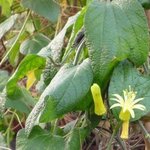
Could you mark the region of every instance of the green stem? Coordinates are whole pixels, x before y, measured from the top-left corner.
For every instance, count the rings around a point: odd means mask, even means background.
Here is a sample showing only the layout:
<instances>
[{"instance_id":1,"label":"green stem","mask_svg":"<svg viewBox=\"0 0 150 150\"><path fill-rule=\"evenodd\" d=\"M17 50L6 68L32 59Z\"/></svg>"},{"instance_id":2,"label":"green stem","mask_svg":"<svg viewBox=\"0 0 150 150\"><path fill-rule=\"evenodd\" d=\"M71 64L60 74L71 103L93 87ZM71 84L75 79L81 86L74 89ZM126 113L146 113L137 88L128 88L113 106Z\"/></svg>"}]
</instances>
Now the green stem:
<instances>
[{"instance_id":1,"label":"green stem","mask_svg":"<svg viewBox=\"0 0 150 150\"><path fill-rule=\"evenodd\" d=\"M10 142L10 132L11 126L13 122L15 116L16 110L14 111L9 124L7 129L5 133L6 134L7 134L6 138L7 140L7 144L9 148Z\"/></svg>"},{"instance_id":2,"label":"green stem","mask_svg":"<svg viewBox=\"0 0 150 150\"><path fill-rule=\"evenodd\" d=\"M122 123L121 121L120 121L114 130L112 135L110 139L106 150L110 150L111 149L111 145L113 140L117 133Z\"/></svg>"},{"instance_id":3,"label":"green stem","mask_svg":"<svg viewBox=\"0 0 150 150\"><path fill-rule=\"evenodd\" d=\"M77 65L77 64L80 54L85 42L85 40L84 38L81 42L81 43L78 48L76 53L75 58L73 64L73 65Z\"/></svg>"},{"instance_id":4,"label":"green stem","mask_svg":"<svg viewBox=\"0 0 150 150\"><path fill-rule=\"evenodd\" d=\"M27 16L20 31L17 37L11 47L7 52L3 58L0 63L0 66L3 64L7 57L13 49L19 39L22 34L28 19L30 15L31 11L28 11Z\"/></svg>"},{"instance_id":5,"label":"green stem","mask_svg":"<svg viewBox=\"0 0 150 150\"><path fill-rule=\"evenodd\" d=\"M57 118L54 122L53 127L53 131L52 132L54 136L56 134L57 124L58 119Z\"/></svg>"}]
</instances>

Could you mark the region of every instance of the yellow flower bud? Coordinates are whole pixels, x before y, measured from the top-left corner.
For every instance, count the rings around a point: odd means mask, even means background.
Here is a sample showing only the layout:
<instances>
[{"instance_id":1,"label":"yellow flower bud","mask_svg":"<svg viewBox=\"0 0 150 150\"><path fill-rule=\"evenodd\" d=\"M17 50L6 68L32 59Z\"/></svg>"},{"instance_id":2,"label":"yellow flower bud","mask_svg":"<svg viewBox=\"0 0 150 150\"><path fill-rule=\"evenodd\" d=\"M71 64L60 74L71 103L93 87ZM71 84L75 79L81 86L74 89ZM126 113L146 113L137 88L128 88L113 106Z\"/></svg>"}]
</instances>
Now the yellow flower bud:
<instances>
[{"instance_id":1,"label":"yellow flower bud","mask_svg":"<svg viewBox=\"0 0 150 150\"><path fill-rule=\"evenodd\" d=\"M98 84L94 83L91 87L91 90L94 102L94 110L95 114L100 116L101 115L105 114L106 112L106 108L104 104L102 99L101 92L100 88Z\"/></svg>"}]
</instances>

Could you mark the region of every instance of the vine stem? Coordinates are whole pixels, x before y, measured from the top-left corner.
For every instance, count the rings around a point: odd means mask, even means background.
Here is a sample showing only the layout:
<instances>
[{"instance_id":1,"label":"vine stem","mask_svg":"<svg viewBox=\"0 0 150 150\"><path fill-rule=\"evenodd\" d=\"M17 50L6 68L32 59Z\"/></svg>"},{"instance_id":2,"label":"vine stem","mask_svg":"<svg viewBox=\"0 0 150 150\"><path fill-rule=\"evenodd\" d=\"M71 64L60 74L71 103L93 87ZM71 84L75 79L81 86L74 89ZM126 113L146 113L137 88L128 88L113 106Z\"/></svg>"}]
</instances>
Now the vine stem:
<instances>
[{"instance_id":1,"label":"vine stem","mask_svg":"<svg viewBox=\"0 0 150 150\"><path fill-rule=\"evenodd\" d=\"M15 116L16 110L14 111L9 124L7 129L5 133L4 134L4 135L7 134L7 144L9 147L10 141L10 129L13 122Z\"/></svg>"},{"instance_id":2,"label":"vine stem","mask_svg":"<svg viewBox=\"0 0 150 150\"><path fill-rule=\"evenodd\" d=\"M31 11L28 11L27 16L22 26L22 28L21 28L19 33L17 37L11 47L7 52L3 58L0 63L0 66L3 64L7 57L10 53L16 44L22 34L28 19L31 13Z\"/></svg>"},{"instance_id":3,"label":"vine stem","mask_svg":"<svg viewBox=\"0 0 150 150\"><path fill-rule=\"evenodd\" d=\"M80 54L85 42L85 39L83 39L80 44L77 50L74 61L73 60L73 65L77 65L77 64Z\"/></svg>"},{"instance_id":4,"label":"vine stem","mask_svg":"<svg viewBox=\"0 0 150 150\"><path fill-rule=\"evenodd\" d=\"M122 123L121 121L120 121L114 130L112 135L110 139L106 150L110 150L112 142L120 127Z\"/></svg>"},{"instance_id":5,"label":"vine stem","mask_svg":"<svg viewBox=\"0 0 150 150\"><path fill-rule=\"evenodd\" d=\"M57 131L56 132L57 126L58 119L57 118L54 122L53 127L53 132L52 130L53 135L55 135Z\"/></svg>"}]
</instances>

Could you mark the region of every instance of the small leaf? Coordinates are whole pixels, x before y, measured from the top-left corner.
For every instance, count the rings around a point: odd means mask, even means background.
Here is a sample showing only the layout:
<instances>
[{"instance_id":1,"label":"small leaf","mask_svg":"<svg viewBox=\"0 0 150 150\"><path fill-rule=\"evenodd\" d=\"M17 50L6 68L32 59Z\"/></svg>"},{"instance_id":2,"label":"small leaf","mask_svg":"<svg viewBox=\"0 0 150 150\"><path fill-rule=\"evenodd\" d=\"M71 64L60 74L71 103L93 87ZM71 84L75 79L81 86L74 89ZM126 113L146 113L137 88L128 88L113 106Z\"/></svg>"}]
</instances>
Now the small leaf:
<instances>
[{"instance_id":1,"label":"small leaf","mask_svg":"<svg viewBox=\"0 0 150 150\"><path fill-rule=\"evenodd\" d=\"M4 137L1 132L0 134L0 147L6 147L7 150L8 149L10 148L7 148L6 145Z\"/></svg>"},{"instance_id":2,"label":"small leaf","mask_svg":"<svg viewBox=\"0 0 150 150\"><path fill-rule=\"evenodd\" d=\"M26 76L28 72L34 70L42 70L45 66L45 58L32 54L29 54L31 55L26 56L19 65L17 69L11 77L8 82L6 88L8 97L9 96L10 96L14 94L17 86L17 82L24 77L25 77L25 74Z\"/></svg>"},{"instance_id":3,"label":"small leaf","mask_svg":"<svg viewBox=\"0 0 150 150\"><path fill-rule=\"evenodd\" d=\"M119 61L121 61L127 58L131 60L135 65L139 65L143 64L146 60L148 55L149 47L149 38L148 27L145 14L142 7L137 0L114 0L110 2L94 0L90 4L86 12L84 26L85 24L85 33L89 50L89 54L91 59L94 73L95 82L99 83L101 87L105 87L109 80L113 69Z\"/></svg>"},{"instance_id":4,"label":"small leaf","mask_svg":"<svg viewBox=\"0 0 150 150\"><path fill-rule=\"evenodd\" d=\"M111 107L115 102L110 99L111 98L114 96L111 94L118 94L122 96L123 98L123 90L125 90L129 88L129 84L133 90L137 92L136 99L139 98L145 98L139 103L146 107L146 111L142 111L137 109L133 109L135 110L135 118L132 119L132 122L134 119L134 121L139 119L143 116L150 112L149 107L150 109L150 100L149 102L150 96L150 90L149 92L150 86L150 77L147 77L140 74L137 70L131 63L127 62L122 62L124 63L120 63L118 67L114 70L110 83L109 90L109 102ZM120 108L118 107L113 109L114 116L118 119L119 119L118 117L120 112Z\"/></svg>"},{"instance_id":5,"label":"small leaf","mask_svg":"<svg viewBox=\"0 0 150 150\"><path fill-rule=\"evenodd\" d=\"M89 103L87 100L89 99L83 99L87 94L89 90L93 80L93 74L91 66L90 61L89 59L85 59L80 65L69 67L70 66L65 66L61 68L42 94L39 100L28 117L26 123L26 130L27 134L29 134L32 128L37 122L38 118L40 119L40 122L47 122L63 115L64 114L73 110L79 105L79 103L85 100Z\"/></svg>"},{"instance_id":6,"label":"small leaf","mask_svg":"<svg viewBox=\"0 0 150 150\"><path fill-rule=\"evenodd\" d=\"M11 29L16 21L16 20L18 16L16 13L15 15L13 15L6 20L0 24L0 39Z\"/></svg>"},{"instance_id":7,"label":"small leaf","mask_svg":"<svg viewBox=\"0 0 150 150\"><path fill-rule=\"evenodd\" d=\"M6 85L7 82L9 78L8 72L4 70L0 70L0 89L1 93L2 91Z\"/></svg>"},{"instance_id":8,"label":"small leaf","mask_svg":"<svg viewBox=\"0 0 150 150\"><path fill-rule=\"evenodd\" d=\"M53 22L56 22L60 11L59 9L59 5L52 0L35 0L37 1L33 0L22 0L22 5L25 7L30 9L34 11L38 14L48 19Z\"/></svg>"},{"instance_id":9,"label":"small leaf","mask_svg":"<svg viewBox=\"0 0 150 150\"><path fill-rule=\"evenodd\" d=\"M85 127L83 128L75 128L72 130L71 131L70 135L69 133L70 136L67 141L66 144L65 150L81 150L82 148L82 143L87 135L89 134L90 129Z\"/></svg>"},{"instance_id":10,"label":"small leaf","mask_svg":"<svg viewBox=\"0 0 150 150\"><path fill-rule=\"evenodd\" d=\"M36 54L44 47L48 45L50 41L47 37L42 34L38 34L38 33L32 36L32 37L28 39L23 42L22 43L20 46L20 52L25 55L30 54Z\"/></svg>"},{"instance_id":11,"label":"small leaf","mask_svg":"<svg viewBox=\"0 0 150 150\"><path fill-rule=\"evenodd\" d=\"M24 88L22 88L16 87L15 92L13 95L9 96L5 96L5 108L12 108L24 113L29 114L32 109L34 106L36 102L35 100L28 91Z\"/></svg>"},{"instance_id":12,"label":"small leaf","mask_svg":"<svg viewBox=\"0 0 150 150\"><path fill-rule=\"evenodd\" d=\"M26 136L25 131L26 130L22 129L18 132L17 136L16 149L19 150L29 150L33 149L38 150L64 150L65 144L63 137L58 136L56 135L52 135L45 131L40 128L41 127L36 126L32 131L29 137Z\"/></svg>"},{"instance_id":13,"label":"small leaf","mask_svg":"<svg viewBox=\"0 0 150 150\"><path fill-rule=\"evenodd\" d=\"M70 51L74 43L76 37L78 33L83 26L83 22L85 14L87 8L86 7L82 9L78 14L79 14L77 18L75 23L74 23L71 35L68 43L66 49L64 56L65 57L66 56L69 51L70 54L69 50Z\"/></svg>"}]
</instances>

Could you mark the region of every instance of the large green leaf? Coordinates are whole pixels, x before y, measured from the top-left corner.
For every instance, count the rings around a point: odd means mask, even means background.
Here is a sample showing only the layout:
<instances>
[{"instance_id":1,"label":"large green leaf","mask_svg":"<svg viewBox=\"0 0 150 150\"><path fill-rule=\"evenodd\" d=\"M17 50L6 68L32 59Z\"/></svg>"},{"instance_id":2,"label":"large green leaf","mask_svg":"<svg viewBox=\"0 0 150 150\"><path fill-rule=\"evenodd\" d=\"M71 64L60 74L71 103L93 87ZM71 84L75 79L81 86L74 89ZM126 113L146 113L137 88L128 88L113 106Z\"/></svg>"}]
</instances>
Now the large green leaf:
<instances>
[{"instance_id":1,"label":"large green leaf","mask_svg":"<svg viewBox=\"0 0 150 150\"><path fill-rule=\"evenodd\" d=\"M16 90L17 93L17 82L25 76L30 71L37 70L35 71L42 70L45 66L45 58L32 54L31 54L27 56L26 56L19 65L17 69L11 77L8 82L6 87L7 91L7 95L10 96L14 94Z\"/></svg>"},{"instance_id":2,"label":"large green leaf","mask_svg":"<svg viewBox=\"0 0 150 150\"><path fill-rule=\"evenodd\" d=\"M95 79L102 87L106 85L107 81L109 80L110 74L117 62L126 59L124 58L128 58L137 65L140 65L144 63L147 57L149 48L149 41L148 26L146 20L145 14L143 9L139 2L135 0L114 0L110 2L101 1L95 0L89 6L86 13L85 18L85 31L86 35L87 43L89 50L90 57L92 61L93 70L94 70Z\"/></svg>"},{"instance_id":3,"label":"large green leaf","mask_svg":"<svg viewBox=\"0 0 150 150\"><path fill-rule=\"evenodd\" d=\"M144 100L140 101L140 104L142 104L146 107L146 111L143 111L135 109L135 118L131 120L137 120L143 116L150 112L150 91L150 77L146 77L140 74L137 70L132 64L128 62L124 62L124 63L119 64L117 68L114 70L110 83L109 89L109 100L110 106L114 104L116 102L111 100L110 99L114 96L111 94L118 94L122 96L123 98L123 90L129 89L129 84L133 90L137 92L137 94L136 98L144 98ZM113 112L116 118L118 118L120 112L120 108L115 108L114 107Z\"/></svg>"},{"instance_id":4,"label":"large green leaf","mask_svg":"<svg viewBox=\"0 0 150 150\"><path fill-rule=\"evenodd\" d=\"M12 28L18 16L16 13L15 15L13 15L9 18L0 24L0 39Z\"/></svg>"},{"instance_id":5,"label":"large green leaf","mask_svg":"<svg viewBox=\"0 0 150 150\"><path fill-rule=\"evenodd\" d=\"M60 9L59 11L59 5L57 4L52 0L43 0L45 1L41 0L22 0L22 5L25 7L30 9L34 11L38 14L54 22L58 20L57 19L59 14Z\"/></svg>"},{"instance_id":6,"label":"large green leaf","mask_svg":"<svg viewBox=\"0 0 150 150\"><path fill-rule=\"evenodd\" d=\"M32 37L28 39L23 42L22 43L20 46L20 52L25 55L28 54L36 54L44 47L48 45L50 41L47 37L42 34L36 33L38 34L33 35Z\"/></svg>"},{"instance_id":7,"label":"large green leaf","mask_svg":"<svg viewBox=\"0 0 150 150\"><path fill-rule=\"evenodd\" d=\"M39 150L64 150L65 144L63 137L58 136L49 134L49 133L41 129L40 127L36 126L32 131L29 137L27 137L26 133L25 135L25 131L24 129L20 130L18 134L17 135L16 149L19 150L32 150L30 149Z\"/></svg>"},{"instance_id":8,"label":"large green leaf","mask_svg":"<svg viewBox=\"0 0 150 150\"><path fill-rule=\"evenodd\" d=\"M26 123L26 132L29 134L32 128L36 123L39 118L41 122L47 122L75 109L79 104L80 106L79 102L82 102L84 97L85 97L89 90L93 80L93 74L91 66L90 61L89 59L85 59L80 65L74 66L71 67L66 65L67 66L62 67L50 83L42 94L39 100L28 117ZM89 100L85 99L83 100L87 100L87 105Z\"/></svg>"}]
</instances>

